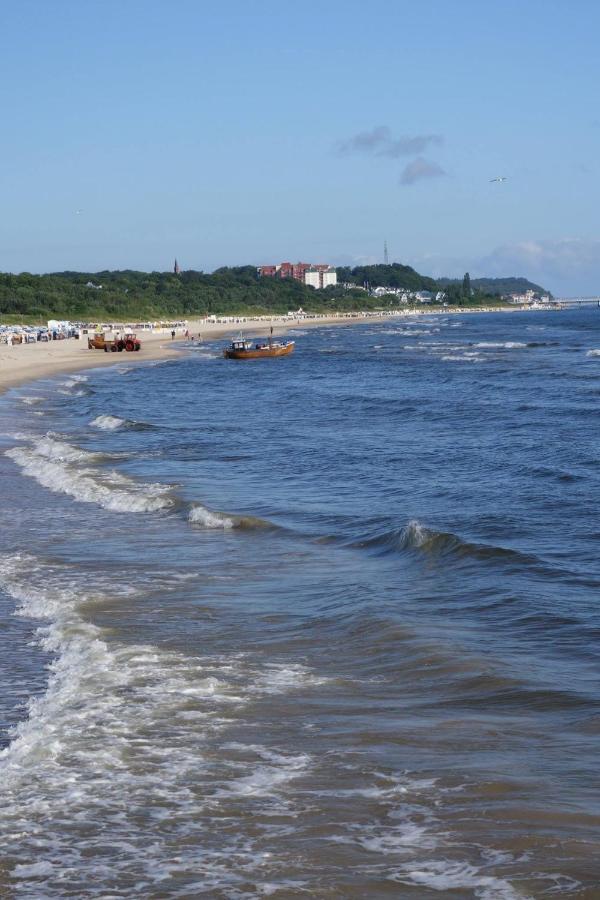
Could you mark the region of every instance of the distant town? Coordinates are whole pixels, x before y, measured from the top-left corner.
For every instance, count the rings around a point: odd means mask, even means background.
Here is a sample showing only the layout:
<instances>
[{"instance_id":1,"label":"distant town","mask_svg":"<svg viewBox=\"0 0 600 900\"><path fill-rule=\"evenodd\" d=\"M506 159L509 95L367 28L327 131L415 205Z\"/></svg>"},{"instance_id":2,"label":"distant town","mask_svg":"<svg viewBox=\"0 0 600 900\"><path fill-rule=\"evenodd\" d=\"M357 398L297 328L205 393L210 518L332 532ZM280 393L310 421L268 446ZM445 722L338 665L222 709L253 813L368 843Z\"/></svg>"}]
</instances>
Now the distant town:
<instances>
[{"instance_id":1,"label":"distant town","mask_svg":"<svg viewBox=\"0 0 600 900\"><path fill-rule=\"evenodd\" d=\"M294 264L289 262L284 262L273 265L266 265L256 268L260 277L293 278L307 286L319 289L337 285L337 275L336 268L329 264L317 263L319 264L299 262Z\"/></svg>"},{"instance_id":2,"label":"distant town","mask_svg":"<svg viewBox=\"0 0 600 900\"><path fill-rule=\"evenodd\" d=\"M318 290L338 285L338 277L336 267L328 263L287 262L258 266L257 273L262 278L293 279L307 286ZM446 299L446 291L414 290L402 287L384 286L372 286L367 280L362 284L341 281L339 286L347 290L360 290L375 298L395 298L396 302L405 304L418 303L444 303ZM522 292L508 293L502 295L502 299L517 305L551 302L552 298L549 293L529 289ZM176 260L174 270L177 275L179 270Z\"/></svg>"}]
</instances>

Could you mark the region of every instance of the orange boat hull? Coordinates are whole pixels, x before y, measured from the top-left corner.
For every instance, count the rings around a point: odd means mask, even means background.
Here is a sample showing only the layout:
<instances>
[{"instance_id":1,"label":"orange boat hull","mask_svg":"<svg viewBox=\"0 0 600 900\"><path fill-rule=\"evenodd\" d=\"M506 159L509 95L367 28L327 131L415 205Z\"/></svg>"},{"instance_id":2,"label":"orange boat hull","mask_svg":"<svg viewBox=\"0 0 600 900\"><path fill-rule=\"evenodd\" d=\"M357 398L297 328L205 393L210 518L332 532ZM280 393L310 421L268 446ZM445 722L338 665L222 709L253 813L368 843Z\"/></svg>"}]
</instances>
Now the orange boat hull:
<instances>
[{"instance_id":1,"label":"orange boat hull","mask_svg":"<svg viewBox=\"0 0 600 900\"><path fill-rule=\"evenodd\" d=\"M288 355L292 353L295 346L294 342L290 342L286 344L278 346L267 346L259 348L243 349L226 348L223 352L226 359L250 359L273 358Z\"/></svg>"}]
</instances>

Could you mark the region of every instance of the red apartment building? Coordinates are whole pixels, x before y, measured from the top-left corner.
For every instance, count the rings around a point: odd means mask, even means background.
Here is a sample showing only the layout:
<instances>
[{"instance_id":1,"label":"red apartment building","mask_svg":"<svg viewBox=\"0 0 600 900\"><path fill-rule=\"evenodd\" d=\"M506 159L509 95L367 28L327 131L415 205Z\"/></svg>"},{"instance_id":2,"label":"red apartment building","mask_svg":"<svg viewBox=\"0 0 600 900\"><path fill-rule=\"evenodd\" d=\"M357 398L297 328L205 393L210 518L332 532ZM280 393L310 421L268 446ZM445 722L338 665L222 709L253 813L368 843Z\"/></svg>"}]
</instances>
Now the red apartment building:
<instances>
[{"instance_id":1,"label":"red apartment building","mask_svg":"<svg viewBox=\"0 0 600 900\"><path fill-rule=\"evenodd\" d=\"M258 272L260 276L285 278L293 278L304 283L307 270L316 271L320 273L333 269L329 264L317 264L301 262L294 264L287 262L283 262L275 265L267 265L258 267Z\"/></svg>"}]
</instances>

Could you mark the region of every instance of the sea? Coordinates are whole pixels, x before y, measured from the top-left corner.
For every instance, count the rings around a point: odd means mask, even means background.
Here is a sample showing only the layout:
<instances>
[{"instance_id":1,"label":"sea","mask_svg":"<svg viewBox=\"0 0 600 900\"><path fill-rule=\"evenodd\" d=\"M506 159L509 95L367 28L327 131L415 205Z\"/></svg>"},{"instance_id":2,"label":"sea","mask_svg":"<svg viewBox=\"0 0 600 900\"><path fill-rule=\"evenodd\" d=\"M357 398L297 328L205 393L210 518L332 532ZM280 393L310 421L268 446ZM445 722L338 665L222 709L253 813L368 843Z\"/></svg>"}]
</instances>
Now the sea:
<instances>
[{"instance_id":1,"label":"sea","mask_svg":"<svg viewBox=\"0 0 600 900\"><path fill-rule=\"evenodd\" d=\"M511 313L421 315L345 327L293 328L296 352L287 358L246 362L224 360L221 341L178 345L177 358L133 365L125 353L113 367L26 384L0 400L0 897L19 900L177 898L368 898L520 900L524 898L600 898L600 310L568 309Z\"/></svg>"}]
</instances>

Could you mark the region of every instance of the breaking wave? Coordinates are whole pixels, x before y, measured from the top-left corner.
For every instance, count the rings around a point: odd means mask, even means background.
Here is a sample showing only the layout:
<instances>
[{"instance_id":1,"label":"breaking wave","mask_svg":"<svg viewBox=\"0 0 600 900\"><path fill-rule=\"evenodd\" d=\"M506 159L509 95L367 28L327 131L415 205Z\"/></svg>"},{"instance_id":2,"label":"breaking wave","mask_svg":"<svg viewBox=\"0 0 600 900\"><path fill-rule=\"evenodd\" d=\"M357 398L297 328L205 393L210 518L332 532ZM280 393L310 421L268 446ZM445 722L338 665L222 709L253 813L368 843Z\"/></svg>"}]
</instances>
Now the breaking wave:
<instances>
[{"instance_id":1,"label":"breaking wave","mask_svg":"<svg viewBox=\"0 0 600 900\"><path fill-rule=\"evenodd\" d=\"M108 414L101 414L91 421L90 425L100 430L109 431L124 429L146 430L153 427L144 423L122 418Z\"/></svg>"},{"instance_id":2,"label":"breaking wave","mask_svg":"<svg viewBox=\"0 0 600 900\"><path fill-rule=\"evenodd\" d=\"M47 435L28 447L18 447L7 450L5 454L21 467L24 474L35 479L41 485L56 493L64 493L81 502L97 503L104 508L118 512L140 512L160 510L171 506L173 502L167 494L171 486L159 484L141 483L113 471L104 471L92 466L106 459L105 455L91 452L56 439L51 435Z\"/></svg>"},{"instance_id":3,"label":"breaking wave","mask_svg":"<svg viewBox=\"0 0 600 900\"><path fill-rule=\"evenodd\" d=\"M218 849L212 850L206 839L206 804L216 808L244 799L282 814L294 812L284 793L287 784L312 766L312 756L260 744L233 742L220 745L222 761L208 759L201 742L224 731L255 697L287 692L313 684L310 671L303 667L290 678L280 679L282 666L262 667L241 656L190 657L148 644L124 644L110 639L110 634L81 616L83 605L103 597L87 593L88 582L60 564L51 564L25 554L0 558L0 587L16 601L18 615L46 622L37 632L38 645L53 656L45 693L29 700L26 718L10 732L10 744L0 752L0 771L3 787L3 811L0 834L15 888L21 897L109 896L117 878L137 880L136 894L150 895L163 880L167 859L170 877L184 877L194 896L199 852L203 857L203 871L217 886L222 878L236 883L235 864L239 846L227 827L221 830ZM256 867L258 877L264 870L264 855L257 851L245 860L245 878ZM186 835L174 861L172 822L177 821L178 834ZM77 831L65 827L65 810ZM123 598L136 591L118 586ZM110 843L106 842L106 822L110 822Z\"/></svg>"},{"instance_id":4,"label":"breaking wave","mask_svg":"<svg viewBox=\"0 0 600 900\"><path fill-rule=\"evenodd\" d=\"M431 529L412 519L407 525L399 529L390 530L353 544L353 546L371 550L382 555L405 551L418 551L433 556L441 557L451 555L460 557L491 558L506 558L527 563L538 559L508 548L465 541L451 532L442 532Z\"/></svg>"},{"instance_id":5,"label":"breaking wave","mask_svg":"<svg viewBox=\"0 0 600 900\"><path fill-rule=\"evenodd\" d=\"M216 530L230 530L236 528L245 529L271 528L275 527L271 523L257 517L247 516L240 516L209 509L201 504L194 504L189 511L188 519L190 523L207 529Z\"/></svg>"},{"instance_id":6,"label":"breaking wave","mask_svg":"<svg viewBox=\"0 0 600 900\"><path fill-rule=\"evenodd\" d=\"M118 417L110 415L99 415L89 423L92 426L104 430L110 431L118 429L127 425L127 421Z\"/></svg>"},{"instance_id":7,"label":"breaking wave","mask_svg":"<svg viewBox=\"0 0 600 900\"><path fill-rule=\"evenodd\" d=\"M520 349L525 348L529 345L527 343L519 342L480 342L473 345L481 348L485 348L508 349Z\"/></svg>"}]
</instances>

